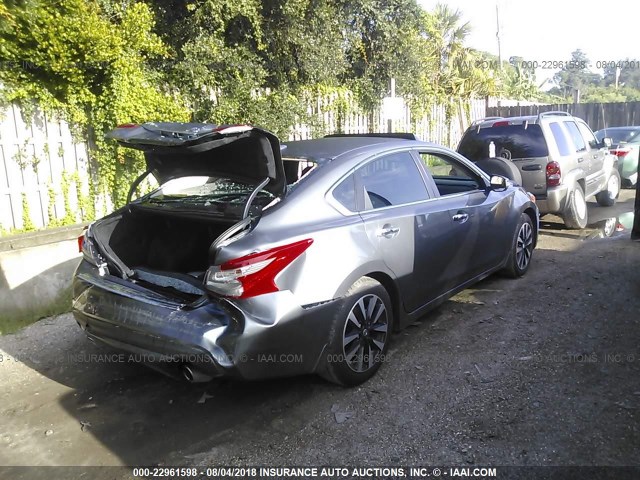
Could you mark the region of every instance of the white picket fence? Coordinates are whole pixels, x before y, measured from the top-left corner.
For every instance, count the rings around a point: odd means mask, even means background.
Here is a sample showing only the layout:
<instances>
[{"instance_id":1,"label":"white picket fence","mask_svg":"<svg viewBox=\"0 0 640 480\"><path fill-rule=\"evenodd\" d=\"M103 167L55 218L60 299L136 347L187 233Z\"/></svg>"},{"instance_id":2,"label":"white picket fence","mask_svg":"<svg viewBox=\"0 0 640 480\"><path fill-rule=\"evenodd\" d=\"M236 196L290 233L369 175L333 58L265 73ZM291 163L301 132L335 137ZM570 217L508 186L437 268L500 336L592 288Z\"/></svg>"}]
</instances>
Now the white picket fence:
<instances>
[{"instance_id":1,"label":"white picket fence","mask_svg":"<svg viewBox=\"0 0 640 480\"><path fill-rule=\"evenodd\" d=\"M61 220L65 217L65 202L69 206L76 220L80 222L78 190L72 178L79 179L81 195L88 194L90 177L86 144L75 141L67 124L63 121L48 118L39 112L31 122L25 122L17 105L12 105L0 113L0 233L24 228L23 202L26 198L30 220L37 229L48 225L51 217ZM429 114L417 122L412 122L409 107L405 105L402 119L393 121L392 131L413 132L421 139L454 147L471 120L484 117L487 104L486 99L472 100L469 106L470 117L456 115L447 122L444 106L434 106ZM342 118L331 108L332 96L321 97L308 111L319 118L326 133L338 132L351 133L387 132L388 125L381 111L375 112L371 122L371 116L360 113L351 99L348 111ZM313 129L306 125L296 125L292 130L289 140L311 139ZM96 201L96 211L99 216L112 209L107 199L101 195ZM63 192L65 183L68 191L65 199Z\"/></svg>"}]
</instances>

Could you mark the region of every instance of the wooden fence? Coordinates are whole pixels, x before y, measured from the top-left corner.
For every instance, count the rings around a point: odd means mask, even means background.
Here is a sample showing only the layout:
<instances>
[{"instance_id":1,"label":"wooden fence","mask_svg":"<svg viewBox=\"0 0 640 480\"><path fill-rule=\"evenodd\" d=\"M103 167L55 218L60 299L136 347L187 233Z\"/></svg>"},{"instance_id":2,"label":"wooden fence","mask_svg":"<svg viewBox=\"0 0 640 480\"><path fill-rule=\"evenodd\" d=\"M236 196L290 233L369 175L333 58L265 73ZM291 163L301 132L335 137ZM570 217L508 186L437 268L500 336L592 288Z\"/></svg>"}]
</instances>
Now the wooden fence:
<instances>
[{"instance_id":1,"label":"wooden fence","mask_svg":"<svg viewBox=\"0 0 640 480\"><path fill-rule=\"evenodd\" d=\"M0 112L0 235L12 231L78 222L84 219L80 199L89 196L89 165L86 145L73 137L68 125L64 122L39 113L29 122L25 121L17 105L12 105ZM342 113L332 105L337 99L329 95L318 99L309 106L309 111L317 120L317 126L297 125L292 129L289 140L307 139L325 133L362 133L387 131L388 125L380 109L371 114L361 113L351 96L347 96L347 106ZM392 131L414 132L420 139L455 147L470 121L485 116L487 100L481 99L455 107L453 119L447 121L444 105L433 106L430 111L420 119L413 119L409 107L405 104L402 119L392 121ZM92 198L97 216L102 216L113 208L105 194Z\"/></svg>"},{"instance_id":2,"label":"wooden fence","mask_svg":"<svg viewBox=\"0 0 640 480\"><path fill-rule=\"evenodd\" d=\"M604 103L570 104L537 105L525 106L495 107L487 108L487 116L504 116L502 117L525 115L536 115L542 112L555 110L560 111L565 111L586 121L594 131L607 127L625 126L632 125L640 125L640 102L625 102L623 103Z\"/></svg>"}]
</instances>

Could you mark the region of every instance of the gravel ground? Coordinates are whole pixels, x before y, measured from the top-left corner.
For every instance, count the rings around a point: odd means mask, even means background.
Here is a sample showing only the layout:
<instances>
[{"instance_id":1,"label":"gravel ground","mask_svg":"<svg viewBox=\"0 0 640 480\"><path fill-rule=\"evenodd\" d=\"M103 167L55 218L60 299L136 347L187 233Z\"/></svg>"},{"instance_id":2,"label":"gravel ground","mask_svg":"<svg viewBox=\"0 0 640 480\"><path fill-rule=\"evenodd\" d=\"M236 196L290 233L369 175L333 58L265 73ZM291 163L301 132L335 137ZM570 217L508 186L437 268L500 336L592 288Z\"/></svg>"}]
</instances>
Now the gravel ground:
<instances>
[{"instance_id":1,"label":"gravel ground","mask_svg":"<svg viewBox=\"0 0 640 480\"><path fill-rule=\"evenodd\" d=\"M88 342L69 314L41 321L15 334L0 337L0 465L395 465L640 465L640 269L640 244L629 241L627 232L613 238L584 240L598 235L594 229L579 233L565 231L552 218L547 220L528 276L517 281L494 276L465 291L393 338L390 358L372 380L357 389L342 389L313 376L256 383L222 380L192 385L160 375L140 365L90 360L90 355L111 355L111 351ZM632 208L632 195L626 191L616 213ZM590 205L593 219L608 212Z\"/></svg>"}]
</instances>

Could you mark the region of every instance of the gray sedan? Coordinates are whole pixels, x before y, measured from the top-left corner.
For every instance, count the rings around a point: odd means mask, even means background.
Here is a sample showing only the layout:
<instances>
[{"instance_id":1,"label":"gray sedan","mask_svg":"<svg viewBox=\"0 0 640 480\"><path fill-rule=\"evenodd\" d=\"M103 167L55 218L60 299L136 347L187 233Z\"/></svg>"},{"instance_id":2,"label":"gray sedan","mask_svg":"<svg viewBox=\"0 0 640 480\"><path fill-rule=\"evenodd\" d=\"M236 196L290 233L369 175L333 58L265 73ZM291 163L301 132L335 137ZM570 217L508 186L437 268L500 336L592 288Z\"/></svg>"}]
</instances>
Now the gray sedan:
<instances>
[{"instance_id":1,"label":"gray sedan","mask_svg":"<svg viewBox=\"0 0 640 480\"><path fill-rule=\"evenodd\" d=\"M206 124L153 123L121 126L108 135L122 145L143 151L150 174L161 186L91 225L80 240L83 258L75 274L73 312L79 324L90 338L135 354L135 358L167 373L178 372L190 381L205 381L221 375L252 379L315 373L341 385L356 385L370 378L385 360L392 332L403 328L451 296L496 271L516 278L528 271L538 232L538 210L531 195L501 176L490 177L453 150L416 140L412 135L337 135L315 140L280 143L272 133L250 126L219 127Z\"/></svg>"}]
</instances>

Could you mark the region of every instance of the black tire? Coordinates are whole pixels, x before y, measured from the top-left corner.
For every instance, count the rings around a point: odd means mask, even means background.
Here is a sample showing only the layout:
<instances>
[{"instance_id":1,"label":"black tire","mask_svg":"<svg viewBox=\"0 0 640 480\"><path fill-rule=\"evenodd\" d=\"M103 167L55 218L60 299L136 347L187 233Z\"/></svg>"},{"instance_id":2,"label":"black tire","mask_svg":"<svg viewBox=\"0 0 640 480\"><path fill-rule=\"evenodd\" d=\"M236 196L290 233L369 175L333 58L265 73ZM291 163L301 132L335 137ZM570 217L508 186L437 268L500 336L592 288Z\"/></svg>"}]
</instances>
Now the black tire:
<instances>
[{"instance_id":1,"label":"black tire","mask_svg":"<svg viewBox=\"0 0 640 480\"><path fill-rule=\"evenodd\" d=\"M565 224L568 228L575 229L582 229L586 227L588 220L587 206L586 201L582 187L578 183L574 190L569 195L568 203L562 216Z\"/></svg>"},{"instance_id":2,"label":"black tire","mask_svg":"<svg viewBox=\"0 0 640 480\"><path fill-rule=\"evenodd\" d=\"M597 203L601 206L607 207L615 205L616 201L619 196L621 184L621 179L619 174L617 171L613 171L612 175L608 178L606 188L602 191L596 194L596 199Z\"/></svg>"},{"instance_id":3,"label":"black tire","mask_svg":"<svg viewBox=\"0 0 640 480\"><path fill-rule=\"evenodd\" d=\"M535 239L535 232L532 220L526 213L522 213L521 217L515 232L507 264L503 270L504 275L513 278L518 278L523 276L529 268L534 249Z\"/></svg>"},{"instance_id":4,"label":"black tire","mask_svg":"<svg viewBox=\"0 0 640 480\"><path fill-rule=\"evenodd\" d=\"M522 177L521 173L514 163L508 160L501 158L495 157L493 158L487 158L481 159L475 162L478 167L489 175L502 175L518 185L522 185Z\"/></svg>"},{"instance_id":5,"label":"black tire","mask_svg":"<svg viewBox=\"0 0 640 480\"><path fill-rule=\"evenodd\" d=\"M345 386L356 386L366 381L374 375L383 361L388 348L393 325L393 316L391 300L385 288L377 281L369 277L362 277L351 286L341 301L341 305L333 318L327 349L323 357L318 373L328 381Z\"/></svg>"}]
</instances>

